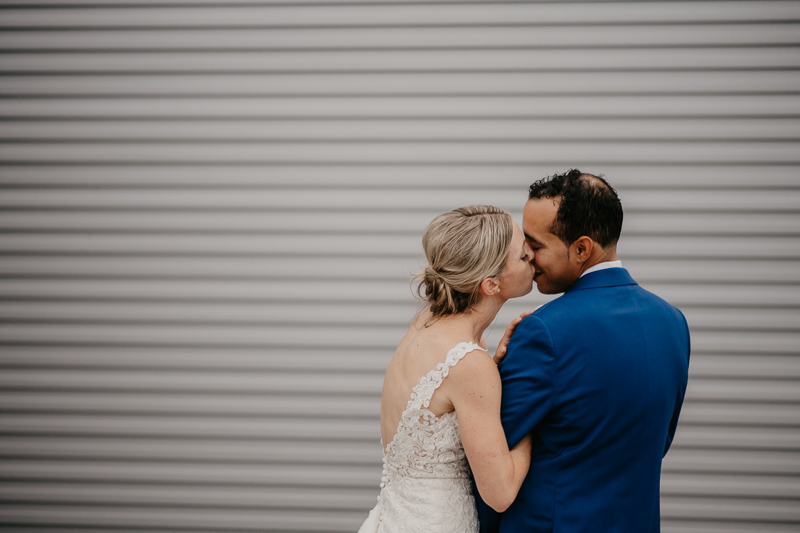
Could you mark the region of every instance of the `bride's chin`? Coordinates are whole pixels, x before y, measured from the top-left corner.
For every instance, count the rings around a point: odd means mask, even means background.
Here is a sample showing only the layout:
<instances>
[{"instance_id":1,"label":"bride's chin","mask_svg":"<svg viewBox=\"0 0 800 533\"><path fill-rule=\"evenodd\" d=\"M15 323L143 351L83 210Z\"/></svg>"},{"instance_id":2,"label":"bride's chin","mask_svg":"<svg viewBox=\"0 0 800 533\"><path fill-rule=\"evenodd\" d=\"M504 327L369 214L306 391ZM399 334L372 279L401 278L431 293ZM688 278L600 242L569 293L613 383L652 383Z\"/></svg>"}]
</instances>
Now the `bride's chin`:
<instances>
[{"instance_id":1,"label":"bride's chin","mask_svg":"<svg viewBox=\"0 0 800 533\"><path fill-rule=\"evenodd\" d=\"M531 277L530 284L525 286L520 288L520 292L516 293L509 297L509 299L519 298L528 294L533 290L534 282L534 281Z\"/></svg>"},{"instance_id":2,"label":"bride's chin","mask_svg":"<svg viewBox=\"0 0 800 533\"><path fill-rule=\"evenodd\" d=\"M524 296L532 292L533 288L533 279L531 279L531 283L522 294L518 295L521 296L519 297Z\"/></svg>"}]
</instances>

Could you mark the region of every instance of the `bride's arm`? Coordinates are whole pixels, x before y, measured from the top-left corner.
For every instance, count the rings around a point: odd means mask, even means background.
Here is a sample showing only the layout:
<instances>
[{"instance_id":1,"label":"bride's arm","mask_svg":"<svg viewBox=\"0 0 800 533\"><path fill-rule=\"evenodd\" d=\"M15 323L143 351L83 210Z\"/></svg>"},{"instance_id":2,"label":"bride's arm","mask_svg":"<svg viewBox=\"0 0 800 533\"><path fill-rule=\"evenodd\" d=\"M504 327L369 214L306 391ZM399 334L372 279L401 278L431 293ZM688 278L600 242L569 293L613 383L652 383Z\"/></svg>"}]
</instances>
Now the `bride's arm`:
<instances>
[{"instance_id":1,"label":"bride's arm","mask_svg":"<svg viewBox=\"0 0 800 533\"><path fill-rule=\"evenodd\" d=\"M489 357L480 357L476 352L475 356L465 358L451 370L448 395L456 411L463 445L482 499L497 512L504 512L513 502L527 473L530 463L531 440L528 436L510 451L500 420L501 380L495 365Z\"/></svg>"}]
</instances>

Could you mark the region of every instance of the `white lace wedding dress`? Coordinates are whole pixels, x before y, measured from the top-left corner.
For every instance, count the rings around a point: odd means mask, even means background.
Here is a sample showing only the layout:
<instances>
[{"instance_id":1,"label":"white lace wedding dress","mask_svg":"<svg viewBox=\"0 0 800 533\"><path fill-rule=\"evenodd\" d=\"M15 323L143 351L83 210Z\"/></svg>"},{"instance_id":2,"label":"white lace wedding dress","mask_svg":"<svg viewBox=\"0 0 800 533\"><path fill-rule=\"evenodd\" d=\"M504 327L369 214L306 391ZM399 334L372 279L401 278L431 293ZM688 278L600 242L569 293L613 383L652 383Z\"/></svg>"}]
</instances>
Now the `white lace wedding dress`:
<instances>
[{"instance_id":1,"label":"white lace wedding dress","mask_svg":"<svg viewBox=\"0 0 800 533\"><path fill-rule=\"evenodd\" d=\"M482 350L479 345L464 341L448 351L445 361L419 380L402 415L396 435L386 448L383 460L383 475L378 503L360 529L358 533L474 533L478 531L478 518L471 486L469 466L462 445L455 411L436 417L428 408L433 394L453 367L468 353L474 350Z\"/></svg>"}]
</instances>

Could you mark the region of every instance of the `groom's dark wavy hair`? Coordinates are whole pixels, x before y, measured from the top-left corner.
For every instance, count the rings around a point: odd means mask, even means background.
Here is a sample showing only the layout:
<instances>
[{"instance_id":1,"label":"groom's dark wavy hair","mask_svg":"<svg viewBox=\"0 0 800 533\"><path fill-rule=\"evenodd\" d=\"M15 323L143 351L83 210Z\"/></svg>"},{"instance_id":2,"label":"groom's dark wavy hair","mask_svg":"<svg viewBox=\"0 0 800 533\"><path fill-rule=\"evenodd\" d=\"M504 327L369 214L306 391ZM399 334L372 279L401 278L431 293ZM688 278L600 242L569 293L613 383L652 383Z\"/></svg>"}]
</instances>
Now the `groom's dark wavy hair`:
<instances>
[{"instance_id":1,"label":"groom's dark wavy hair","mask_svg":"<svg viewBox=\"0 0 800 533\"><path fill-rule=\"evenodd\" d=\"M584 235L589 237L603 247L616 243L620 236L623 218L623 210L617 193L603 177L584 173L576 169L572 169L562 174L555 174L534 182L529 188L529 199L548 198L560 199L557 214L550 231L568 246Z\"/></svg>"}]
</instances>

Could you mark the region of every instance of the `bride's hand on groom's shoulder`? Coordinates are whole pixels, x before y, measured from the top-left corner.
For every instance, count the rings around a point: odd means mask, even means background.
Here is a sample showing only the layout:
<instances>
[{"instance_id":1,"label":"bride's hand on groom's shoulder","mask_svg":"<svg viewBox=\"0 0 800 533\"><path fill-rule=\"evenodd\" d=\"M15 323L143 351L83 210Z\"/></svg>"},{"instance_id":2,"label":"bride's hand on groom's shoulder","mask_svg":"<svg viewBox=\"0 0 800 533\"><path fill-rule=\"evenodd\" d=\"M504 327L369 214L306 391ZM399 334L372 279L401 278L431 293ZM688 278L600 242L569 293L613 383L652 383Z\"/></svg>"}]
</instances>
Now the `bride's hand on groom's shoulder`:
<instances>
[{"instance_id":1,"label":"bride's hand on groom's shoulder","mask_svg":"<svg viewBox=\"0 0 800 533\"><path fill-rule=\"evenodd\" d=\"M499 343L495 354L493 358L495 364L499 364L506 355L509 342L518 324L526 317L533 313L537 309L531 309L524 312L514 319L511 322L507 327Z\"/></svg>"}]
</instances>

